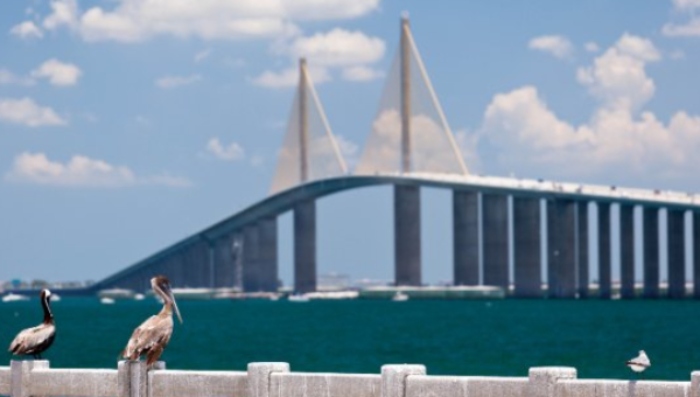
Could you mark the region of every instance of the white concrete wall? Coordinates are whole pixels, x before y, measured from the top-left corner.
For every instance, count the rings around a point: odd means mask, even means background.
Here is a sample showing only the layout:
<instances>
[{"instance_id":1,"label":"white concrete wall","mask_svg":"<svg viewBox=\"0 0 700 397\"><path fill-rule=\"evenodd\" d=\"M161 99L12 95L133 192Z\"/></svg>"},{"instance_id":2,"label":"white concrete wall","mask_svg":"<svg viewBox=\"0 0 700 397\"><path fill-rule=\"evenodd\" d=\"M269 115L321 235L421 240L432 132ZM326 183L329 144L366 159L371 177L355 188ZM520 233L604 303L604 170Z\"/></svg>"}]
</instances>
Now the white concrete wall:
<instances>
[{"instance_id":1,"label":"white concrete wall","mask_svg":"<svg viewBox=\"0 0 700 397\"><path fill-rule=\"evenodd\" d=\"M290 373L289 363L250 363L246 371L194 371L166 370L162 362L148 372L144 363L119 362L117 369L50 369L48 360L12 361L10 367L0 367L0 395L18 396L165 397L231 396L242 397L487 397L700 397L700 371L692 372L690 381L680 381L577 379L576 369L568 367L532 367L527 377L439 376L428 376L424 365L384 365L380 374Z\"/></svg>"}]
</instances>

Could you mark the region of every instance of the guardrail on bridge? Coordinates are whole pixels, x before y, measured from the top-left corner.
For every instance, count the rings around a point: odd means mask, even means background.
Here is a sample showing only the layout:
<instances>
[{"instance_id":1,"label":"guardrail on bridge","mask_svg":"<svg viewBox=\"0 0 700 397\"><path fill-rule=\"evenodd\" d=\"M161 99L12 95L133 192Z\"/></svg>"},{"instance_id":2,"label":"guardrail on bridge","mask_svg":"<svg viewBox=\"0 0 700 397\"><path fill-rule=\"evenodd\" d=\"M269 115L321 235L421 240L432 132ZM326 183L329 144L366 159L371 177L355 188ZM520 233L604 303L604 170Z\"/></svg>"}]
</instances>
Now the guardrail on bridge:
<instances>
[{"instance_id":1,"label":"guardrail on bridge","mask_svg":"<svg viewBox=\"0 0 700 397\"><path fill-rule=\"evenodd\" d=\"M189 397L208 396L265 397L273 396L286 397L488 397L494 396L541 397L621 397L644 396L667 397L700 397L700 371L691 372L691 381L577 379L576 369L569 367L531 367L527 377L441 376L428 376L424 365L383 365L380 374L354 374L290 372L289 363L250 363L246 371L200 371L166 370L163 362L157 363L153 370L148 371L144 362L119 361L117 369L52 369L47 360L11 361L10 367L0 367L0 394L16 397L40 396L109 397Z\"/></svg>"}]
</instances>

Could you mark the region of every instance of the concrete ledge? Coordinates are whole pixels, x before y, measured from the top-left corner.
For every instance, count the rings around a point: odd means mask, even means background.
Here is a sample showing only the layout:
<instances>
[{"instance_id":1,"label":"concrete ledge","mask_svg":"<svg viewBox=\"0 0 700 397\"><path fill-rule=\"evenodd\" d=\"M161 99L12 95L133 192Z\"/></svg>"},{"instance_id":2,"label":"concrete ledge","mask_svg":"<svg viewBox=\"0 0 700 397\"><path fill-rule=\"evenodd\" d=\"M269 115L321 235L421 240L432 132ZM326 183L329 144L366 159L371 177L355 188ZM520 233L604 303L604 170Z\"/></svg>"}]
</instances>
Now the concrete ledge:
<instances>
[{"instance_id":1,"label":"concrete ledge","mask_svg":"<svg viewBox=\"0 0 700 397\"><path fill-rule=\"evenodd\" d=\"M684 397L689 396L690 390L690 382L638 381L606 380L564 380L556 384L555 389L555 395L558 397Z\"/></svg>"},{"instance_id":2,"label":"concrete ledge","mask_svg":"<svg viewBox=\"0 0 700 397\"><path fill-rule=\"evenodd\" d=\"M569 367L540 367L530 368L528 377L442 376L428 376L424 365L383 365L379 374L291 373L288 363L249 363L247 372L235 371L179 371L165 370L165 363L159 362L149 369L144 362L119 361L117 369L50 369L48 360L13 361L9 367L0 367L0 394L16 397L42 396L91 397L209 397L213 396L262 397L276 396L293 397L489 397L497 396L514 397L700 397L700 371L691 372L690 381L677 381L586 379L577 379L577 369Z\"/></svg>"},{"instance_id":3,"label":"concrete ledge","mask_svg":"<svg viewBox=\"0 0 700 397\"><path fill-rule=\"evenodd\" d=\"M526 396L526 391L528 383L528 378L508 377L469 377L447 376L410 376L407 382L406 397L439 396L462 397L487 397L498 396L521 397Z\"/></svg>"},{"instance_id":4,"label":"concrete ledge","mask_svg":"<svg viewBox=\"0 0 700 397\"><path fill-rule=\"evenodd\" d=\"M0 369L0 395L9 395L11 392L11 372L10 367L6 367L2 366Z\"/></svg>"},{"instance_id":5,"label":"concrete ledge","mask_svg":"<svg viewBox=\"0 0 700 397\"><path fill-rule=\"evenodd\" d=\"M31 384L30 391L31 395L40 395L38 396L51 395L56 390L61 390L61 395L67 397L74 396L110 397L115 395L114 391L117 390L117 370L97 369L36 369L31 372Z\"/></svg>"},{"instance_id":6,"label":"concrete ledge","mask_svg":"<svg viewBox=\"0 0 700 397\"><path fill-rule=\"evenodd\" d=\"M212 397L221 396L243 396L247 395L248 387L248 377L246 372L220 371L189 371L170 370L166 371L154 371L150 374L149 391L149 397L187 397L199 395Z\"/></svg>"},{"instance_id":7,"label":"concrete ledge","mask_svg":"<svg viewBox=\"0 0 700 397\"><path fill-rule=\"evenodd\" d=\"M270 396L301 397L332 396L355 397L380 397L381 393L381 376L377 375L349 374L323 373L273 373L271 377Z\"/></svg>"}]
</instances>

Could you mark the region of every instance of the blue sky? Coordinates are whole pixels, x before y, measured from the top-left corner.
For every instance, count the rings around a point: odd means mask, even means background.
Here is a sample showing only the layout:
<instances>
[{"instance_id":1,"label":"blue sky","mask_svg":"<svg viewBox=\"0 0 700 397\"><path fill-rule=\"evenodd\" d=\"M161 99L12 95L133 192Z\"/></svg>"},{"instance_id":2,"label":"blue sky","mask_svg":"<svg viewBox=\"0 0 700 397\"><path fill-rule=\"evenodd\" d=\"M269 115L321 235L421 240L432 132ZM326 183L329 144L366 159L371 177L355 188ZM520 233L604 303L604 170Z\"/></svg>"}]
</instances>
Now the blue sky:
<instances>
[{"instance_id":1,"label":"blue sky","mask_svg":"<svg viewBox=\"0 0 700 397\"><path fill-rule=\"evenodd\" d=\"M700 133L700 1L511 1L429 2L414 0L297 0L216 0L196 1L132 0L88 1L2 1L0 13L0 280L15 278L62 280L102 278L267 196L293 98L297 57L306 55L330 124L351 164L359 158L378 106L384 80L397 46L400 12L409 11L413 34L449 122L471 172L698 192ZM318 203L319 271L390 280L393 273L391 189L369 188L322 199ZM451 279L451 203L448 191L423 189L424 280L431 282ZM291 216L280 216L280 274L286 283L291 282Z\"/></svg>"}]
</instances>

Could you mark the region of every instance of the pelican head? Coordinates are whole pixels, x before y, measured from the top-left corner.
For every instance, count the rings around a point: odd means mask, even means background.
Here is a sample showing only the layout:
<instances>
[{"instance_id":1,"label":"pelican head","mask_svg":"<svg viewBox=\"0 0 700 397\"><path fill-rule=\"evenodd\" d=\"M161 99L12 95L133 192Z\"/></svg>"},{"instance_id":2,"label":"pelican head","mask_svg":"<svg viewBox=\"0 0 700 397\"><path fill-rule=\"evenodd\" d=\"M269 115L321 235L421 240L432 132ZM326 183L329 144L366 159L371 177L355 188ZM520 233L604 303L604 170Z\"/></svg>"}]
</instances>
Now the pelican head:
<instances>
[{"instance_id":1,"label":"pelican head","mask_svg":"<svg viewBox=\"0 0 700 397\"><path fill-rule=\"evenodd\" d=\"M166 305L171 304L174 308L176 314L180 322L183 323L182 318L171 288L169 280L164 276L160 275L152 278L151 280L151 284L154 291L157 294L161 297Z\"/></svg>"}]
</instances>

